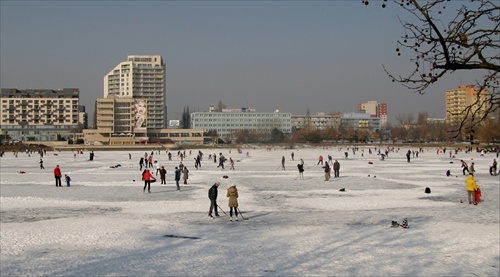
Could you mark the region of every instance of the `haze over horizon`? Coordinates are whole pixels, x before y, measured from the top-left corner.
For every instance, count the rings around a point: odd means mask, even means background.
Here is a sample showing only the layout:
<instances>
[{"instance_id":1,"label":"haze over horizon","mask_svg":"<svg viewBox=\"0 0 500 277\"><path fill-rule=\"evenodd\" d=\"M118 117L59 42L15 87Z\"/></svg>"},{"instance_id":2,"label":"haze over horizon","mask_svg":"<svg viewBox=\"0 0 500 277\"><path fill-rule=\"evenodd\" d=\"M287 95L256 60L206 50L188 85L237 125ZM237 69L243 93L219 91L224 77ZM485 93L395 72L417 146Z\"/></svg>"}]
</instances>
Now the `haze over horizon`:
<instances>
[{"instance_id":1,"label":"haze over horizon","mask_svg":"<svg viewBox=\"0 0 500 277\"><path fill-rule=\"evenodd\" d=\"M436 84L424 95L412 92L400 84L392 82L383 69L382 64L392 73L404 75L413 70L412 53L405 50L399 58L396 53L397 40L405 33L397 17L410 18L410 14L393 4L383 10L377 1L366 7L359 1L247 1L171 1L119 2L0 1L0 84L2 88L35 89L80 88L80 102L92 119L95 100L103 96L103 77L129 55L161 55L166 65L166 95L169 120L180 119L184 108L189 107L190 111L207 111L210 104L216 105L221 100L228 108L251 107L260 112L271 112L277 109L294 114L325 112L356 112L357 104L373 100L388 105L389 123L396 124L396 117L401 114L426 112L432 117L445 118L445 91L465 84L475 84L478 73L456 72ZM448 11L457 10L450 2Z\"/></svg>"}]
</instances>

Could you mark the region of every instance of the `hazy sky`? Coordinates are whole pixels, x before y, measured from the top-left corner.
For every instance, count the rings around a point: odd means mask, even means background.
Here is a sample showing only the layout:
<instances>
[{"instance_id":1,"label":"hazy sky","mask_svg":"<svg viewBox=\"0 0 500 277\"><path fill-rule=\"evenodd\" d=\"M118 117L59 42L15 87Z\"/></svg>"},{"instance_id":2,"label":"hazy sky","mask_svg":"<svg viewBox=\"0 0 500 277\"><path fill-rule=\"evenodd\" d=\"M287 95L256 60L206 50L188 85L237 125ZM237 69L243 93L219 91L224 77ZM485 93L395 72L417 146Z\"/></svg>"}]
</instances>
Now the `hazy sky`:
<instances>
[{"instance_id":1,"label":"hazy sky","mask_svg":"<svg viewBox=\"0 0 500 277\"><path fill-rule=\"evenodd\" d=\"M75 87L80 89L80 99L91 117L96 98L103 97L103 77L129 55L161 55L166 65L166 95L169 119L180 119L185 106L192 111L207 111L210 104L217 104L220 99L229 108L248 106L260 112L271 112L277 109L294 114L325 112L355 112L358 103L374 100L388 104L389 121L394 124L398 114L428 112L431 117L445 117L445 90L475 82L472 72L455 74L435 85L429 93L420 95L392 82L383 70L382 65L397 74L409 73L414 67L409 60L413 53L406 51L399 58L396 54L397 40L405 33L397 18L411 18L401 7L390 5L385 9L380 8L382 1L372 1L367 8L359 1L133 1L2 1L0 5L1 16L0 49L1 66L0 84L2 88L28 89L33 88L53 89Z\"/></svg>"}]
</instances>

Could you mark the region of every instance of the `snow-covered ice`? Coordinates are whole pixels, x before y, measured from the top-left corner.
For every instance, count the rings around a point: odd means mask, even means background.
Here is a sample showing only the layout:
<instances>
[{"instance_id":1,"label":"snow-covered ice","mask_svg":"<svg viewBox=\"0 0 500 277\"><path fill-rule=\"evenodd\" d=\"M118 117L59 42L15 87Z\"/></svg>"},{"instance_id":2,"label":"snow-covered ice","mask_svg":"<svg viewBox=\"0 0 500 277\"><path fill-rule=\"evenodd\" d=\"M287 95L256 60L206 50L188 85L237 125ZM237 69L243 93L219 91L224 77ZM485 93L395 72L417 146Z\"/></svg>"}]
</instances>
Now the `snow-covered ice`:
<instances>
[{"instance_id":1,"label":"snow-covered ice","mask_svg":"<svg viewBox=\"0 0 500 277\"><path fill-rule=\"evenodd\" d=\"M452 159L447 153L436 154L436 147L429 147L408 163L405 155L407 150L419 150L411 147L397 148L382 162L376 152L368 155L368 146L363 146L354 154L349 149L349 159L344 159L345 146L325 148L302 147L297 149L243 147L241 155L234 149L200 149L204 154L201 169L196 170L193 163L198 149L188 150L184 163L190 169L188 184L176 190L173 173L180 160L175 150L169 162L165 150L153 156L167 169L167 185L152 183L152 194L144 193L138 162L146 151L95 151L95 161L89 161L89 152L75 156L72 151L50 152L43 158L45 170L39 168L39 154L20 153L16 156L8 152L0 159L1 221L0 240L1 276L307 276L317 275L340 276L500 276L499 176L489 176L488 169L495 157L494 153L481 154L460 152ZM218 203L228 214L226 190L232 183L238 187L240 209L248 220L231 221L222 212L220 218L208 219L207 214L209 207L208 190L215 181L220 181ZM482 201L477 207L468 203L459 159L475 163L475 178L482 191ZM324 182L322 166L317 164L319 155L331 155L341 163L340 176ZM72 179L71 187L55 187L53 169L57 163ZM235 160L235 170L221 169L207 155L221 153ZM302 157L305 161L304 180L298 180L297 164ZM392 220L400 222L408 218L410 229L391 228ZM281 169L282 155L285 159L286 170ZM427 186L432 190L430 194L423 193ZM448 168L453 176L445 176ZM290 160L294 151L295 161Z\"/></svg>"}]
</instances>

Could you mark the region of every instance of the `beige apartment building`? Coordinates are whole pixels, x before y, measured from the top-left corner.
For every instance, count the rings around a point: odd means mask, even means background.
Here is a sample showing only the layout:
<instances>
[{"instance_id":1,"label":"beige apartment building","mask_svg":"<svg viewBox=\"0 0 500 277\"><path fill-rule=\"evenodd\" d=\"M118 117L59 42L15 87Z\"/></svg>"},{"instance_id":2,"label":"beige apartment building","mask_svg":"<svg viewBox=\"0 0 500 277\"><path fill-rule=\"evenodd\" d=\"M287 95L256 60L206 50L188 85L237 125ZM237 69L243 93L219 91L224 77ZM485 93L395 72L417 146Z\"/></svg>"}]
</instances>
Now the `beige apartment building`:
<instances>
[{"instance_id":1,"label":"beige apartment building","mask_svg":"<svg viewBox=\"0 0 500 277\"><path fill-rule=\"evenodd\" d=\"M83 107L79 105L79 88L49 89L33 89L21 90L14 88L2 88L0 98L1 105L0 114L0 128L3 134L9 136L11 140L28 141L52 141L56 140L58 136L65 138L71 138L73 133L78 133L84 127L86 118Z\"/></svg>"},{"instance_id":2,"label":"beige apartment building","mask_svg":"<svg viewBox=\"0 0 500 277\"><path fill-rule=\"evenodd\" d=\"M487 90L480 91L480 89L472 85L464 85L457 88L446 91L446 123L449 125L454 125L458 124L463 120L465 115L464 111L468 106L473 105L473 111L478 111L476 118L478 118L483 116L488 107L487 101L489 96L489 94Z\"/></svg>"}]
</instances>

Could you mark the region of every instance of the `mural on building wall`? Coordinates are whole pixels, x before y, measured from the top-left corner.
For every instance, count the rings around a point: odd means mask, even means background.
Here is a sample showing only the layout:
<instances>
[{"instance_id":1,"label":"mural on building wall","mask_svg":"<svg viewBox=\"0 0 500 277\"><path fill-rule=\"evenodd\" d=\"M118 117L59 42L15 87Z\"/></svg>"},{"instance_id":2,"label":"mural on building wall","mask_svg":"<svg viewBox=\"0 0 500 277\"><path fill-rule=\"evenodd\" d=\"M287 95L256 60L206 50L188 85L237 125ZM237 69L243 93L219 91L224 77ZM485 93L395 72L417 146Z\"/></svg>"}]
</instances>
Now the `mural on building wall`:
<instances>
[{"instance_id":1,"label":"mural on building wall","mask_svg":"<svg viewBox=\"0 0 500 277\"><path fill-rule=\"evenodd\" d=\"M135 123L134 132L145 132L146 130L146 123L147 113L146 100L142 99L134 99L135 117Z\"/></svg>"}]
</instances>

